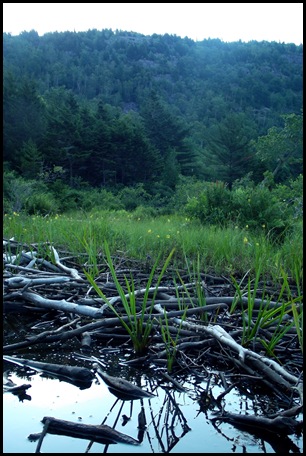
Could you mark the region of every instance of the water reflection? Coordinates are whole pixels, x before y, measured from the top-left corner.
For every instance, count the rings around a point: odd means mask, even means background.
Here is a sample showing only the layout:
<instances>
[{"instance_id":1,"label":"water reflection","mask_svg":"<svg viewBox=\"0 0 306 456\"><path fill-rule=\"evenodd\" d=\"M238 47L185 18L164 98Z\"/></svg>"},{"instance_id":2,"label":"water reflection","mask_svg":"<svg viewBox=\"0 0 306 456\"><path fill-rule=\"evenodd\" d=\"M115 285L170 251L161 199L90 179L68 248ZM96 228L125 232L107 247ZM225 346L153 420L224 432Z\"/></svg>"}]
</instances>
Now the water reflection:
<instances>
[{"instance_id":1,"label":"water reflection","mask_svg":"<svg viewBox=\"0 0 306 456\"><path fill-rule=\"evenodd\" d=\"M162 389L160 388L157 396L161 399L158 409L150 398L146 401L142 398L139 399L140 405L140 411L136 410L137 416L135 420L138 424L137 428L138 430L137 438L139 443L143 443L145 437L149 443L152 453L157 452L167 453L171 452L179 441L185 434L191 430L176 398L176 394L181 394L174 391L170 391L166 388ZM115 429L118 423L125 401L121 399L117 398L102 423L105 424L116 404L121 402L119 409L112 427ZM130 401L130 409L129 418L124 413L121 417L123 427L133 418L133 401ZM109 443L104 447L104 454L108 451ZM86 452L90 451L93 441L88 446Z\"/></svg>"},{"instance_id":2,"label":"water reflection","mask_svg":"<svg viewBox=\"0 0 306 456\"><path fill-rule=\"evenodd\" d=\"M153 440L152 435L154 433L159 445L160 452L167 453L172 451L179 441L181 439L191 430L176 398L176 391L171 392L165 389L165 396L161 407L158 414L155 416L149 400L149 409L153 431L147 431L147 437L151 444ZM152 452L155 452L152 446Z\"/></svg>"},{"instance_id":3,"label":"water reflection","mask_svg":"<svg viewBox=\"0 0 306 456\"><path fill-rule=\"evenodd\" d=\"M15 357L6 355L4 355L3 359L5 362L20 366L25 370L25 374L28 370L32 370L39 373L46 378L55 378L61 381L67 382L81 389L86 389L90 387L94 378L93 372L86 368L61 364L48 363L44 362L40 362L35 360Z\"/></svg>"},{"instance_id":4,"label":"water reflection","mask_svg":"<svg viewBox=\"0 0 306 456\"><path fill-rule=\"evenodd\" d=\"M175 377L184 387L184 392L178 390L170 381L166 381L159 373L143 375L137 370L117 365L114 356L108 363L108 372L127 379L140 387L154 394L154 397L132 401L114 396L102 380L93 382L90 388L81 390L74 385L53 379L42 378L35 374L26 373L21 367L12 366L6 377L11 377L18 386L21 379L32 385L29 391L32 401L18 402L18 398L10 394L5 394L4 411L4 444L5 452L35 452L36 442L26 442L33 447L25 450L25 440L30 434L42 432L42 418L50 416L76 423L95 425L104 424L117 431L136 440L140 444L136 446L114 441L102 443L89 437L86 441L74 436L50 434L42 442L42 453L65 452L85 453L89 452L150 453L183 452L210 452L232 453L239 452L278 452L281 448L288 452L302 453L302 443L297 436L266 435L240 428L231 423L214 420L216 414L220 415L224 411L245 414L261 413L264 407L277 412L277 405L270 396L263 398L262 394L252 395L240 385L232 383L231 388L220 382L220 376L213 374L207 375L203 378L191 376Z\"/></svg>"}]
</instances>

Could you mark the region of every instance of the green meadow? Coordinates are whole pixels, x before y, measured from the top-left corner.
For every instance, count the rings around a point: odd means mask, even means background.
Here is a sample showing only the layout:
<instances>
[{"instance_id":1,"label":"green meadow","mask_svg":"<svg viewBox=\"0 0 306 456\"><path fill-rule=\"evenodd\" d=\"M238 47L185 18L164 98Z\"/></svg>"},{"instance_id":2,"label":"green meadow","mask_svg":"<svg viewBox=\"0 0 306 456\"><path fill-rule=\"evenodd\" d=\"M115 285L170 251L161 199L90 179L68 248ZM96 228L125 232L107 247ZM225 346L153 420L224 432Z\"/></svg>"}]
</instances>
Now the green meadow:
<instances>
[{"instance_id":1,"label":"green meadow","mask_svg":"<svg viewBox=\"0 0 306 456\"><path fill-rule=\"evenodd\" d=\"M261 278L276 284L281 281L285 272L291 284L301 287L303 270L303 242L302 221L298 221L293 229L279 243L276 238L271 238L263 225L256 232L249 229L248 225L242 228L237 226L223 227L202 224L198 221L181 215L139 216L138 212L118 211L99 211L87 213L81 211L69 214L47 216L20 214L15 212L4 215L4 238L8 239L13 237L16 241L27 244L44 245L47 241L57 249L75 256L80 266L87 264L91 269L91 273L98 274L99 270L98 265L103 257L103 242L107 242L112 256L122 257L153 265L157 257L160 256L161 266L173 248L175 252L172 258L172 266L180 268L189 268L196 263L202 272L236 277L243 276L248 272L250 276L255 275L260 263Z\"/></svg>"}]
</instances>

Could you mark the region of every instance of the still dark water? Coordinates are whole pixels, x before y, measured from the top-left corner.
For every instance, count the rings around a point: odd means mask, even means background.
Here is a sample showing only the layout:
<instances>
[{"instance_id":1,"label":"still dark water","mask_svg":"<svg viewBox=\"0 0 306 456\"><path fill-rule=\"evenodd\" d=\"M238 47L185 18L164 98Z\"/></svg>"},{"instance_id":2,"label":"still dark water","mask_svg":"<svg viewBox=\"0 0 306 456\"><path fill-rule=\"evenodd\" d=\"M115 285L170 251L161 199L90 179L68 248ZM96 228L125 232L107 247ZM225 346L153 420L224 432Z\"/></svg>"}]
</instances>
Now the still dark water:
<instances>
[{"instance_id":1,"label":"still dark water","mask_svg":"<svg viewBox=\"0 0 306 456\"><path fill-rule=\"evenodd\" d=\"M131 419L126 422L124 416L130 417L131 402L119 400L110 392L102 380L94 380L90 388L82 390L69 383L43 377L39 374L26 375L22 369L5 362L4 369L10 380L19 385L26 383L32 385L27 391L28 398L20 401L18 397L10 393L3 393L3 453L35 453L37 442L32 442L27 438L30 434L42 432L43 426L41 420L46 416L86 424L106 424L127 435L139 440L138 418L140 411L145 415L146 427L141 444L137 446L119 443L107 445L96 443L89 445L91 441L59 435L47 434L44 438L41 449L41 453L163 453L167 452L178 453L278 453L278 448L248 432L243 432L231 425L223 422L214 424L211 420L215 412L213 404L208 407L200 401L201 394L207 387L207 372L185 377L183 382L179 379L185 391L178 391L174 385L162 379L158 374L150 375L150 371L144 375L140 370L122 365L120 357L116 354L109 354L107 358L108 374L121 376L156 394L154 398L133 401ZM262 407L261 398L244 396L235 387L224 398L224 407L227 412L246 414L253 414ZM279 445L283 452L303 453L302 437L291 435L279 440ZM209 383L209 388L213 397L217 397L224 390L219 383L218 373L211 372ZM266 407L273 407L273 403L266 399ZM55 358L47 362L62 362ZM85 363L86 367L91 367L89 363Z\"/></svg>"}]
</instances>

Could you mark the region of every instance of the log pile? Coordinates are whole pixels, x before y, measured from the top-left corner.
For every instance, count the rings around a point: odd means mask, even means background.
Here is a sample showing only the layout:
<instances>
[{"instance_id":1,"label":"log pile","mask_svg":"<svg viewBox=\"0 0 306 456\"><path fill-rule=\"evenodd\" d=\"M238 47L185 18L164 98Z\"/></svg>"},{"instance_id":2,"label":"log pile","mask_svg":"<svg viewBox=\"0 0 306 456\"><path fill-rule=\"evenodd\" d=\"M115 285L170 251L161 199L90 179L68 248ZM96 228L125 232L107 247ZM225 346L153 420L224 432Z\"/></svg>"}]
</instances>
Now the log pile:
<instances>
[{"instance_id":1,"label":"log pile","mask_svg":"<svg viewBox=\"0 0 306 456\"><path fill-rule=\"evenodd\" d=\"M260 343L260 338L268 338L276 328L293 320L291 312L283 314L283 319L267 329L259 328L259 336L246 346L241 344L244 325L242 313L248 304L248 297L242 297L234 312L230 312L231 305L236 298L234 288L229 278L201 273L201 285L205 298L205 305L199 301L196 289L199 284L186 271L180 271L180 277L184 279L184 286L178 286L177 271L168 269L155 297L153 313L145 312L144 323L149 320L153 327L150 343L144 356L131 359L129 363L145 367L154 365L163 371L163 375L179 390L180 384L167 370L167 358L169 351L162 337L161 325L167 323L167 330L175 343L175 363L173 372L209 372L211 367L220 371L224 389L223 398L231 388L241 382L255 388L260 385L276 397L289 410L296 406L300 414L303 399L302 380L303 360L296 329L293 324L274 349L274 356L268 356ZM13 240L4 239L4 261L3 294L5 331L3 353L7 355L15 355L35 345L56 345L71 341L75 350L98 351L102 345L131 347L129 336L123 328L121 319L128 320L106 263L101 263L99 277L95 280L98 286L108 298L121 316L117 317L104 300L98 296L88 282L84 273L84 266L79 265L78 259L66 252L62 252L49 245L51 256L45 258L39 257L37 245L23 245ZM140 262L114 257L117 277L124 288L126 275L132 274L136 284L135 290L137 310L141 311L146 282L149 274ZM277 308L283 304L273 300L275 290L271 287L271 293L266 303L260 296L254 301L253 324L261 306L267 304L267 308ZM10 322L14 315L24 316L25 334L12 333ZM288 421L265 417L274 421L272 426L283 425ZM235 420L227 414L220 412L218 420ZM293 418L290 418L290 433L294 427ZM155 288L153 287L148 297L152 299ZM153 302L149 299L148 310ZM235 373L227 377L226 372ZM235 382L228 380L235 377Z\"/></svg>"}]
</instances>

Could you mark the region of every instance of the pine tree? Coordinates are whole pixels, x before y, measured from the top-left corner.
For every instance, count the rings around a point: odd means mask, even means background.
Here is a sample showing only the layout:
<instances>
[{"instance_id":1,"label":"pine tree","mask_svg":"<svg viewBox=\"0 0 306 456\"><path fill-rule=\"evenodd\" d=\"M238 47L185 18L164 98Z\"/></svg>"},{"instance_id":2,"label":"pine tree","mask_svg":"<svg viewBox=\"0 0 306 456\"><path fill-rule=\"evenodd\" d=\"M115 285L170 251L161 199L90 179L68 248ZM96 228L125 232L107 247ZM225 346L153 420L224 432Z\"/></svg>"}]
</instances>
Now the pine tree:
<instances>
[{"instance_id":1,"label":"pine tree","mask_svg":"<svg viewBox=\"0 0 306 456\"><path fill-rule=\"evenodd\" d=\"M218 126L211 128L207 139L208 145L205 151L204 159L210 169L211 178L225 182L231 187L234 181L241 178L253 169L254 165L254 153L250 147L251 131L245 123L245 116L238 114L231 114L221 123Z\"/></svg>"}]
</instances>

